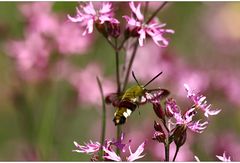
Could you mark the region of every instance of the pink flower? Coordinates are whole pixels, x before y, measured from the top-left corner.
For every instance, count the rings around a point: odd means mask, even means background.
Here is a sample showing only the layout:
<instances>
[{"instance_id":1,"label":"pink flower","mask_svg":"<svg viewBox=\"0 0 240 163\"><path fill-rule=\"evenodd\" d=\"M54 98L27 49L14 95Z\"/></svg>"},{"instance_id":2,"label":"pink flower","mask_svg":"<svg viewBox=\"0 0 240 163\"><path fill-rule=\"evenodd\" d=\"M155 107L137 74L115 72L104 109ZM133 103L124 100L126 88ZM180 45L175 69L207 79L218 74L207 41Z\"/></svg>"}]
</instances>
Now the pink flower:
<instances>
[{"instance_id":1,"label":"pink flower","mask_svg":"<svg viewBox=\"0 0 240 163\"><path fill-rule=\"evenodd\" d=\"M41 35L37 33L27 34L25 40L17 41L12 41L7 44L7 49L9 53L9 54L15 61L17 65L17 69L23 79L31 81L38 80L45 78L47 75L48 62L51 50L47 43Z\"/></svg>"},{"instance_id":2,"label":"pink flower","mask_svg":"<svg viewBox=\"0 0 240 163\"><path fill-rule=\"evenodd\" d=\"M168 99L166 101L166 114L170 117L174 115L175 113L179 113L180 112L180 108L179 107L176 103L176 101L172 98Z\"/></svg>"},{"instance_id":3,"label":"pink flower","mask_svg":"<svg viewBox=\"0 0 240 163\"><path fill-rule=\"evenodd\" d=\"M82 11L80 11L77 7L77 15L74 17L70 17L72 16L68 15L69 20L76 23L79 22L84 26L86 26L86 28L84 32L83 31L83 35L89 34L93 32L94 23L98 23L102 24L105 22L115 23L118 24L119 22L117 19L113 18L112 5L111 3L107 2L102 3L102 5L101 9L97 10L98 11L95 10L93 5L91 1L84 6L81 5Z\"/></svg>"},{"instance_id":4,"label":"pink flower","mask_svg":"<svg viewBox=\"0 0 240 163\"><path fill-rule=\"evenodd\" d=\"M185 89L187 92L187 97L193 101L196 108L200 108L203 112L204 110L204 114L207 118L209 114L210 115L217 115L222 110L210 110L211 104L208 105L206 99L206 97L198 93L196 95L194 91L190 89L190 87L186 84L184 84Z\"/></svg>"},{"instance_id":5,"label":"pink flower","mask_svg":"<svg viewBox=\"0 0 240 163\"><path fill-rule=\"evenodd\" d=\"M19 8L21 12L24 16L26 19L28 23L27 30L29 32L38 32L43 33L49 35L58 35L57 30L59 26L59 24L57 14L54 14L52 11L53 2L32 2L30 3L25 3L20 5Z\"/></svg>"},{"instance_id":6,"label":"pink flower","mask_svg":"<svg viewBox=\"0 0 240 163\"><path fill-rule=\"evenodd\" d=\"M148 24L144 23L144 17L141 12L140 10L141 6L141 4L140 2L136 8L133 2L130 2L129 5L133 14L135 17L132 16L130 17L126 15L122 17L127 21L127 23L130 29L131 30L135 29L139 35L139 45L143 47L143 43L147 36L147 35L151 37L152 37L153 41L159 46L166 47L168 44L168 40L163 37L163 34L168 33L174 33L174 31L170 29L163 29L163 27L167 24L159 24L158 19L154 19L150 22Z\"/></svg>"},{"instance_id":7,"label":"pink flower","mask_svg":"<svg viewBox=\"0 0 240 163\"><path fill-rule=\"evenodd\" d=\"M143 155L141 155L144 150L144 147L146 142L143 142L137 149L133 154L130 145L129 147L130 155L131 156L127 157L127 161L130 161L131 162L141 158L145 156Z\"/></svg>"},{"instance_id":8,"label":"pink flower","mask_svg":"<svg viewBox=\"0 0 240 163\"><path fill-rule=\"evenodd\" d=\"M195 108L190 108L192 109L189 109L182 117L181 112L177 113L174 114L174 117L176 121L176 124L180 125L184 125L194 132L201 133L202 133L205 128L207 127L208 123L207 121L206 121L202 123L200 123L200 120L196 121L193 121L193 117L195 116L196 112L195 113Z\"/></svg>"},{"instance_id":9,"label":"pink flower","mask_svg":"<svg viewBox=\"0 0 240 163\"><path fill-rule=\"evenodd\" d=\"M220 156L216 155L216 156L220 161L227 162L231 162L231 157L229 157L231 156L227 157L225 152L224 151L223 156Z\"/></svg>"},{"instance_id":10,"label":"pink flower","mask_svg":"<svg viewBox=\"0 0 240 163\"><path fill-rule=\"evenodd\" d=\"M130 154L126 159L128 161L134 161L143 157L145 156L143 155L141 155L144 150L145 142L146 144L145 140L142 144L141 143L135 152L133 153L132 154L131 148L129 144L123 144L122 142L124 137L124 136L122 133L121 139L116 141L112 140L105 140L105 142L103 146L98 142L94 142L90 141L90 143L85 143L85 145L84 146L77 144L79 143L74 142L75 146L79 149L75 150L72 151L75 152L90 154L97 154L101 148L101 146L104 152L103 158L106 160L118 161L122 161L122 158L116 154L112 147L114 146L123 152L125 152L124 148L128 145ZM131 140L129 140L129 142L130 144Z\"/></svg>"},{"instance_id":11,"label":"pink flower","mask_svg":"<svg viewBox=\"0 0 240 163\"><path fill-rule=\"evenodd\" d=\"M74 88L75 88L78 93L79 102L80 101L88 104L97 105L101 105L101 97L99 89L96 78L98 75L102 80L103 74L101 70L101 67L97 64L91 63L93 64L86 65L88 66L84 69L79 71L80 70L76 70L76 72L73 72L67 75L66 78ZM103 79L102 82L104 96L116 90L115 84L109 79Z\"/></svg>"},{"instance_id":12,"label":"pink flower","mask_svg":"<svg viewBox=\"0 0 240 163\"><path fill-rule=\"evenodd\" d=\"M85 146L80 145L76 142L74 140L74 145L76 146L77 150L73 150L73 152L84 153L90 154L98 152L100 150L101 144L98 142L92 142L90 139L90 143L85 143Z\"/></svg>"},{"instance_id":13,"label":"pink flower","mask_svg":"<svg viewBox=\"0 0 240 163\"><path fill-rule=\"evenodd\" d=\"M106 149L108 148L103 147L104 152L108 155L102 157L106 158L104 159L115 161L122 161L120 157L114 152L116 151L110 150Z\"/></svg>"},{"instance_id":14,"label":"pink flower","mask_svg":"<svg viewBox=\"0 0 240 163\"><path fill-rule=\"evenodd\" d=\"M82 36L82 31L84 30L79 29L79 27L75 24L68 22L62 22L59 24L58 33L54 38L56 40L58 51L59 49L60 53L67 55L76 54L83 54L87 52L93 40L91 36L87 36L87 37Z\"/></svg>"}]
</instances>

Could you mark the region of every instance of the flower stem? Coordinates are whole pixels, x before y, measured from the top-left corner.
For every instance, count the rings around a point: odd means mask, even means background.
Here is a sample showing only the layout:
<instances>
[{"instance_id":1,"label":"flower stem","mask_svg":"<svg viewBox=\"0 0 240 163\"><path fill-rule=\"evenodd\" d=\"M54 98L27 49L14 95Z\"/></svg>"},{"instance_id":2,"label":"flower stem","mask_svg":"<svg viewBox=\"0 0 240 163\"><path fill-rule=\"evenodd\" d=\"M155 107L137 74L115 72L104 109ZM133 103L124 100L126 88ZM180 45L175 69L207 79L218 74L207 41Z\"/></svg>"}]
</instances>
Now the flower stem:
<instances>
[{"instance_id":1,"label":"flower stem","mask_svg":"<svg viewBox=\"0 0 240 163\"><path fill-rule=\"evenodd\" d=\"M121 90L120 76L119 67L119 51L117 50L115 50L115 54L116 66L116 73L117 87L117 93L120 94ZM115 41L115 47L119 46L117 45L118 43L116 38Z\"/></svg>"},{"instance_id":2,"label":"flower stem","mask_svg":"<svg viewBox=\"0 0 240 163\"><path fill-rule=\"evenodd\" d=\"M165 144L165 161L169 161L169 155L170 155L169 151L170 145L168 141L168 138L167 141Z\"/></svg>"},{"instance_id":3,"label":"flower stem","mask_svg":"<svg viewBox=\"0 0 240 163\"><path fill-rule=\"evenodd\" d=\"M101 136L100 141L101 139L101 144L103 147L104 143L106 130L106 110L105 101L103 93L102 85L99 78L97 77L96 76L97 80L97 81L101 95L102 101L102 127ZM103 151L101 148L100 152L100 156L99 158L101 159L103 155Z\"/></svg>"},{"instance_id":4,"label":"flower stem","mask_svg":"<svg viewBox=\"0 0 240 163\"><path fill-rule=\"evenodd\" d=\"M173 162L174 162L176 158L180 148L178 147L176 147L176 150L174 155Z\"/></svg>"},{"instance_id":5,"label":"flower stem","mask_svg":"<svg viewBox=\"0 0 240 163\"><path fill-rule=\"evenodd\" d=\"M125 90L128 82L129 76L132 66L133 62L135 58L138 46L138 40L136 40L133 52L132 53L129 64L128 65L128 66L124 82L123 87L123 92Z\"/></svg>"},{"instance_id":6,"label":"flower stem","mask_svg":"<svg viewBox=\"0 0 240 163\"><path fill-rule=\"evenodd\" d=\"M147 21L146 24L148 24L158 13L167 3L168 2L163 2L159 7L152 15Z\"/></svg>"},{"instance_id":7,"label":"flower stem","mask_svg":"<svg viewBox=\"0 0 240 163\"><path fill-rule=\"evenodd\" d=\"M146 15L148 10L149 2L147 2L149 1L145 2L144 14L144 18Z\"/></svg>"}]
</instances>

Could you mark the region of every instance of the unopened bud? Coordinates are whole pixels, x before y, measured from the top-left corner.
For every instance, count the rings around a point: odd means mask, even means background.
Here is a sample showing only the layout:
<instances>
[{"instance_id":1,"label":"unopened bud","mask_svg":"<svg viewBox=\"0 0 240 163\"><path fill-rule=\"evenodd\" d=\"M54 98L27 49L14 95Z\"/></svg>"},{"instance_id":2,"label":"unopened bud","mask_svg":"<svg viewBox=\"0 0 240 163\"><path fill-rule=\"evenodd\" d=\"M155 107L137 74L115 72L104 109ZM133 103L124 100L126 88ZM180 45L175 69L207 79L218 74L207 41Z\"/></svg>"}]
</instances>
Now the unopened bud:
<instances>
[{"instance_id":1,"label":"unopened bud","mask_svg":"<svg viewBox=\"0 0 240 163\"><path fill-rule=\"evenodd\" d=\"M153 103L153 108L155 113L160 119L164 120L164 117L165 115L162 108L160 103Z\"/></svg>"},{"instance_id":2,"label":"unopened bud","mask_svg":"<svg viewBox=\"0 0 240 163\"><path fill-rule=\"evenodd\" d=\"M155 130L160 132L164 132L161 125L155 121L154 122L154 128Z\"/></svg>"},{"instance_id":3,"label":"unopened bud","mask_svg":"<svg viewBox=\"0 0 240 163\"><path fill-rule=\"evenodd\" d=\"M119 37L120 35L120 31L121 33L120 29L120 25L117 23L113 23L107 22L107 31L109 35L115 38Z\"/></svg>"},{"instance_id":4,"label":"unopened bud","mask_svg":"<svg viewBox=\"0 0 240 163\"><path fill-rule=\"evenodd\" d=\"M138 37L139 35L138 31L139 29L140 28L136 27L132 29L128 27L125 31L124 34L125 38L134 37Z\"/></svg>"},{"instance_id":5,"label":"unopened bud","mask_svg":"<svg viewBox=\"0 0 240 163\"><path fill-rule=\"evenodd\" d=\"M108 35L105 25L105 23L101 24L99 21L95 23L95 25L98 31L102 34L103 34L104 37L108 37Z\"/></svg>"},{"instance_id":6,"label":"unopened bud","mask_svg":"<svg viewBox=\"0 0 240 163\"><path fill-rule=\"evenodd\" d=\"M187 129L185 125L178 125L175 129L173 134L174 140L175 143L177 147L181 147L186 141L187 135L186 129Z\"/></svg>"},{"instance_id":7,"label":"unopened bud","mask_svg":"<svg viewBox=\"0 0 240 163\"><path fill-rule=\"evenodd\" d=\"M166 135L162 132L160 132L156 131L154 134L154 135L152 139L155 140L156 140L161 143L164 143L166 139Z\"/></svg>"}]
</instances>

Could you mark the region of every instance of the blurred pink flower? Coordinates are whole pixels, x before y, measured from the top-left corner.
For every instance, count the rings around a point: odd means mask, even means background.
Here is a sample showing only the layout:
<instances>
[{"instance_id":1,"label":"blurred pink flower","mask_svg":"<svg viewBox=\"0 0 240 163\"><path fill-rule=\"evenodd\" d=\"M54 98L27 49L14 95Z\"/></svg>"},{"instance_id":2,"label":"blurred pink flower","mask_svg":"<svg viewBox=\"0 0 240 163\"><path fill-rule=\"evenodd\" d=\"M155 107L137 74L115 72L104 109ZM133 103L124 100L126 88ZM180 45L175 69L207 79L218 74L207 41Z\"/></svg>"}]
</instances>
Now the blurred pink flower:
<instances>
[{"instance_id":1,"label":"blurred pink flower","mask_svg":"<svg viewBox=\"0 0 240 163\"><path fill-rule=\"evenodd\" d=\"M234 133L230 131L224 131L222 134L218 134L218 136L213 135L212 139L213 145L211 146L205 146L206 149L205 150L213 155L214 155L221 153L225 153L223 152L227 151L227 153L231 155L231 159L238 160L240 160L240 156L239 153L240 149L240 145L239 136ZM209 148L210 147L212 148Z\"/></svg>"},{"instance_id":2,"label":"blurred pink flower","mask_svg":"<svg viewBox=\"0 0 240 163\"><path fill-rule=\"evenodd\" d=\"M144 17L141 12L140 10L141 6L141 3L138 4L136 8L133 2L129 2L129 5L132 12L135 16L135 17L132 16L130 17L126 15L122 17L127 21L127 25L129 26L130 30L136 29L138 34L139 34L139 45L143 47L143 43L147 36L147 35L151 37L152 37L153 40L158 46L165 47L169 44L168 40L163 37L164 34L167 33L174 33L174 31L170 29L163 29L163 27L167 24L159 24L158 19L156 18L152 20L147 24L144 23Z\"/></svg>"},{"instance_id":3,"label":"blurred pink flower","mask_svg":"<svg viewBox=\"0 0 240 163\"><path fill-rule=\"evenodd\" d=\"M93 40L94 39L90 36L83 37L82 34L82 30L75 24L67 22L61 22L59 25L58 29L58 33L54 38L56 41L58 48L59 52L63 54L69 55L74 54L83 54L87 52Z\"/></svg>"},{"instance_id":4,"label":"blurred pink flower","mask_svg":"<svg viewBox=\"0 0 240 163\"><path fill-rule=\"evenodd\" d=\"M225 153L224 151L223 156L220 156L216 155L216 156L220 161L227 162L231 162L231 157L229 156L228 158L226 155L226 151Z\"/></svg>"},{"instance_id":5,"label":"blurred pink flower","mask_svg":"<svg viewBox=\"0 0 240 163\"><path fill-rule=\"evenodd\" d=\"M20 5L19 8L22 13L25 17L28 23L26 29L27 27L27 33L39 33L46 37L45 39L48 39L52 47L57 48L60 53L65 55L78 54L84 54L89 48L92 42L92 36L83 37L81 33L82 33L83 29L79 28L77 24L70 23L65 20L61 20L60 14L54 13L52 10L53 2L34 2L32 3L28 3Z\"/></svg>"},{"instance_id":6,"label":"blurred pink flower","mask_svg":"<svg viewBox=\"0 0 240 163\"><path fill-rule=\"evenodd\" d=\"M10 56L16 61L17 65L17 69L23 78L27 80L36 80L44 78L47 74L48 62L51 50L47 43L40 34L35 33L33 34L27 34L25 40L19 41L12 41L7 44L7 49L9 53Z\"/></svg>"},{"instance_id":7,"label":"blurred pink flower","mask_svg":"<svg viewBox=\"0 0 240 163\"><path fill-rule=\"evenodd\" d=\"M98 85L96 79L97 76L101 78L99 79L102 80L102 83L104 95L106 95L110 93L115 91L115 83L108 79L102 79L102 72L100 68L97 64L92 63L82 70L81 71L73 72L72 73L68 75L67 79L73 86L77 90L78 94L79 101L83 101L82 102L91 104L96 105L101 105L101 97Z\"/></svg>"},{"instance_id":8,"label":"blurred pink flower","mask_svg":"<svg viewBox=\"0 0 240 163\"><path fill-rule=\"evenodd\" d=\"M27 21L27 32L36 32L43 33L49 35L56 35L59 24L57 15L52 12L52 10L53 2L32 2L30 3L25 3L20 5L19 8L21 12L25 17Z\"/></svg>"},{"instance_id":9,"label":"blurred pink flower","mask_svg":"<svg viewBox=\"0 0 240 163\"><path fill-rule=\"evenodd\" d=\"M209 115L217 115L222 110L210 110L211 104L208 105L206 99L207 98L199 93L196 94L187 84L184 84L185 89L187 92L187 97L192 100L195 106L193 107L200 108L203 112L204 110L204 114L207 118L208 116Z\"/></svg>"},{"instance_id":10,"label":"blurred pink flower","mask_svg":"<svg viewBox=\"0 0 240 163\"><path fill-rule=\"evenodd\" d=\"M81 12L78 7L77 10L77 15L74 17L70 17L72 16L68 15L69 20L76 23L78 22L82 24L80 25L86 26L86 28L84 32L83 31L83 35L89 34L93 32L94 23L98 23L102 24L105 22L115 23L119 23L119 21L117 19L113 18L112 5L112 3L108 2L103 2L102 5L101 9L97 10L95 10L93 5L92 2L89 2L84 5L83 7L81 4L80 8L83 10Z\"/></svg>"}]
</instances>

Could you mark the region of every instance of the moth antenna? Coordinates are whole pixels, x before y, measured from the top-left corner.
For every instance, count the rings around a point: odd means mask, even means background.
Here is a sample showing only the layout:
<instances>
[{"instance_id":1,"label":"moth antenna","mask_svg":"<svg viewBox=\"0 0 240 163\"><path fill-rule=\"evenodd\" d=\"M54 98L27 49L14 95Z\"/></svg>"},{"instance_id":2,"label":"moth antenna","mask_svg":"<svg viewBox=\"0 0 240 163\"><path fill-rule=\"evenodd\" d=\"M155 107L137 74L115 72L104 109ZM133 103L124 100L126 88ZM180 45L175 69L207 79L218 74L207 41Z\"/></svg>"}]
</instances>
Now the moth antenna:
<instances>
[{"instance_id":1,"label":"moth antenna","mask_svg":"<svg viewBox=\"0 0 240 163\"><path fill-rule=\"evenodd\" d=\"M140 86L140 85L137 79L136 78L135 73L134 75L134 71L132 71L132 75L135 80L139 86Z\"/></svg>"},{"instance_id":2,"label":"moth antenna","mask_svg":"<svg viewBox=\"0 0 240 163\"><path fill-rule=\"evenodd\" d=\"M163 73L161 72L158 74L153 78L146 84L143 86L145 87L151 83L153 81L159 76Z\"/></svg>"}]
</instances>

